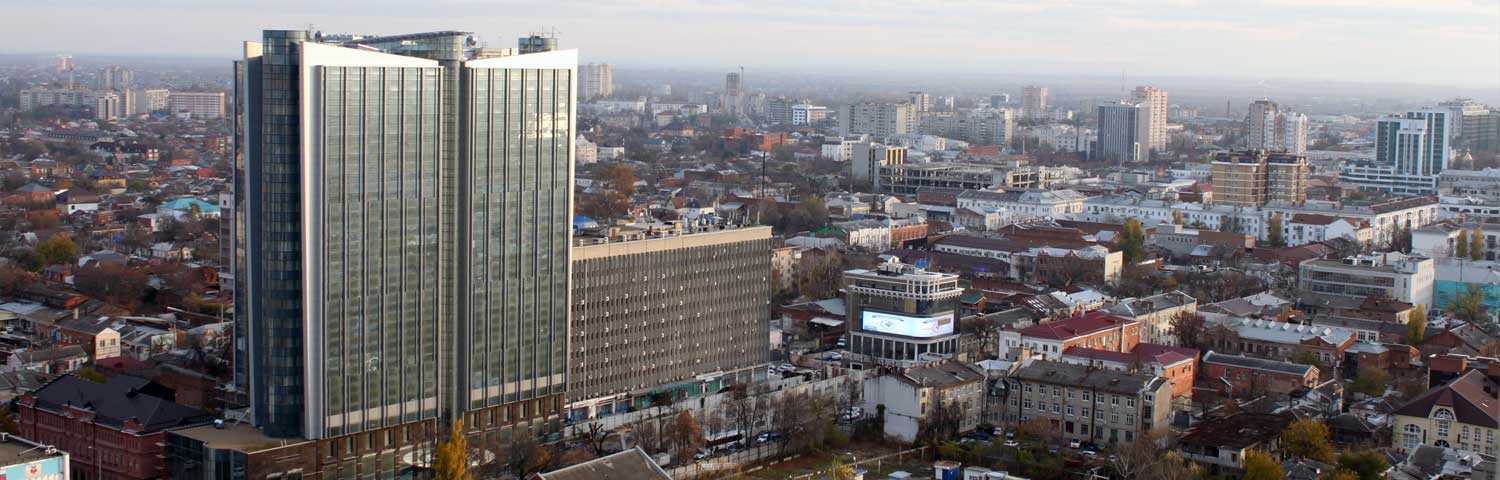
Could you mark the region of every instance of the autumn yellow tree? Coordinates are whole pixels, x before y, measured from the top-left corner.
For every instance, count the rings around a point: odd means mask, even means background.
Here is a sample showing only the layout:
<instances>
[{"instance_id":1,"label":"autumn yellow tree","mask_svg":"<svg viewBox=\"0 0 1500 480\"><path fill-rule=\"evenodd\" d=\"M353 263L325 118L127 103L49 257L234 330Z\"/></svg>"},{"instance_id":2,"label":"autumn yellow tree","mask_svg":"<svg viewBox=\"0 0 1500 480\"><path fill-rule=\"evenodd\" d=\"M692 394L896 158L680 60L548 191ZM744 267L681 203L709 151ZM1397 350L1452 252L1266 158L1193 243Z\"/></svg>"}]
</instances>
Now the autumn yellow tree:
<instances>
[{"instance_id":1,"label":"autumn yellow tree","mask_svg":"<svg viewBox=\"0 0 1500 480\"><path fill-rule=\"evenodd\" d=\"M1265 452L1257 450L1248 451L1244 458L1244 468L1246 473L1241 480L1283 480L1285 476L1284 472L1279 463L1272 456Z\"/></svg>"},{"instance_id":2,"label":"autumn yellow tree","mask_svg":"<svg viewBox=\"0 0 1500 480\"><path fill-rule=\"evenodd\" d=\"M1352 471L1344 469L1340 469L1329 474L1323 477L1323 480L1360 480L1360 476L1356 473Z\"/></svg>"},{"instance_id":3,"label":"autumn yellow tree","mask_svg":"<svg viewBox=\"0 0 1500 480\"><path fill-rule=\"evenodd\" d=\"M467 441L463 434L463 420L455 420L449 440L440 443L437 447L434 469L436 480L473 480L473 475L469 472L468 451Z\"/></svg>"},{"instance_id":4,"label":"autumn yellow tree","mask_svg":"<svg viewBox=\"0 0 1500 480\"><path fill-rule=\"evenodd\" d=\"M1326 425L1315 419L1300 419L1292 423L1281 435L1280 444L1283 453L1289 457L1311 459L1327 463L1331 462L1335 459L1329 440L1329 431Z\"/></svg>"},{"instance_id":5,"label":"autumn yellow tree","mask_svg":"<svg viewBox=\"0 0 1500 480\"><path fill-rule=\"evenodd\" d=\"M1427 323L1427 318L1426 307L1421 304L1417 304L1410 314L1407 324L1407 331L1406 338L1407 344L1415 346L1420 344L1425 337L1425 331Z\"/></svg>"}]
</instances>

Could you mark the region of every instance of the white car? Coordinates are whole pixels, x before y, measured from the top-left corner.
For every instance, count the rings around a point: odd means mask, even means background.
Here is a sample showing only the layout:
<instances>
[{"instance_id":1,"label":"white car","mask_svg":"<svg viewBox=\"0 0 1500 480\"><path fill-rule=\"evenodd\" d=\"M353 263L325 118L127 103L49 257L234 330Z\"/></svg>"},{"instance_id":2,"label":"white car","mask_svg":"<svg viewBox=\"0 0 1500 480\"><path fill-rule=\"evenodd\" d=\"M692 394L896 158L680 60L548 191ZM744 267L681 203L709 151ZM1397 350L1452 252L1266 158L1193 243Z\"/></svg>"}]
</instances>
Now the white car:
<instances>
[{"instance_id":1,"label":"white car","mask_svg":"<svg viewBox=\"0 0 1500 480\"><path fill-rule=\"evenodd\" d=\"M1076 449L1080 448L1081 444L1080 440L1075 439L1071 441L1070 441L1068 445L1070 449Z\"/></svg>"}]
</instances>

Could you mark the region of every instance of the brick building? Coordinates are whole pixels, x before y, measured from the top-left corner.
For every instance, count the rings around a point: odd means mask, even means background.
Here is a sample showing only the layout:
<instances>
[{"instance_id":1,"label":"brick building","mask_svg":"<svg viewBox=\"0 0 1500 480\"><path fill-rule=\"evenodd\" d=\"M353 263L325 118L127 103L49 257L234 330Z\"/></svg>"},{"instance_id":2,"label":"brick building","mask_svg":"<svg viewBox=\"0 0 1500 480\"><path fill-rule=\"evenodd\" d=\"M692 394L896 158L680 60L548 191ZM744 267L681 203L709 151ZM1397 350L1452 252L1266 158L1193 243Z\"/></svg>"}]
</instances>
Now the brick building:
<instances>
[{"instance_id":1,"label":"brick building","mask_svg":"<svg viewBox=\"0 0 1500 480\"><path fill-rule=\"evenodd\" d=\"M1315 357L1321 365L1336 367L1342 364L1346 351L1357 342L1356 335L1350 330L1334 327L1311 326L1264 320L1254 320L1230 317L1214 317L1207 322L1204 336L1208 347L1219 352L1275 359L1292 359L1307 355Z\"/></svg>"},{"instance_id":2,"label":"brick building","mask_svg":"<svg viewBox=\"0 0 1500 480\"><path fill-rule=\"evenodd\" d=\"M1318 368L1314 366L1281 361L1226 354L1210 351L1203 356L1201 369L1204 380L1201 386L1218 391L1230 396L1251 395L1267 393L1284 394L1297 390L1311 388L1317 385L1320 375Z\"/></svg>"},{"instance_id":3,"label":"brick building","mask_svg":"<svg viewBox=\"0 0 1500 480\"><path fill-rule=\"evenodd\" d=\"M98 383L71 375L66 375L17 400L20 435L34 441L55 446L70 453L73 478L82 480L117 479L158 479L166 476L163 448L167 430L212 422L212 414L172 402L171 391L147 380L126 376L115 376Z\"/></svg>"}]
</instances>

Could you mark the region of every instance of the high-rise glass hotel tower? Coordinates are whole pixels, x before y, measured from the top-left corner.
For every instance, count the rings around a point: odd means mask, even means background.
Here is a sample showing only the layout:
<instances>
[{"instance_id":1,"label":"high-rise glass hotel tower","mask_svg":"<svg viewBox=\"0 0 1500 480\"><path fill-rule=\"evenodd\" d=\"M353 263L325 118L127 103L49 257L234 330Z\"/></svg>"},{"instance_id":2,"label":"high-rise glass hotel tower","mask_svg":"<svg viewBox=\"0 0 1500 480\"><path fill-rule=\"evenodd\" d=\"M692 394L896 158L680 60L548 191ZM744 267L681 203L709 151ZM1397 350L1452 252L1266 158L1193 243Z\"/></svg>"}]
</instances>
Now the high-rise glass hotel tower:
<instances>
[{"instance_id":1,"label":"high-rise glass hotel tower","mask_svg":"<svg viewBox=\"0 0 1500 480\"><path fill-rule=\"evenodd\" d=\"M271 437L322 439L384 430L413 422L462 418L497 431L559 419L566 371L576 51L526 53L477 49L467 32L440 32L378 37L316 35L310 32L267 30L260 43L247 42L244 59L236 63L236 212L234 277L236 282L237 384L247 385L253 422Z\"/></svg>"}]
</instances>

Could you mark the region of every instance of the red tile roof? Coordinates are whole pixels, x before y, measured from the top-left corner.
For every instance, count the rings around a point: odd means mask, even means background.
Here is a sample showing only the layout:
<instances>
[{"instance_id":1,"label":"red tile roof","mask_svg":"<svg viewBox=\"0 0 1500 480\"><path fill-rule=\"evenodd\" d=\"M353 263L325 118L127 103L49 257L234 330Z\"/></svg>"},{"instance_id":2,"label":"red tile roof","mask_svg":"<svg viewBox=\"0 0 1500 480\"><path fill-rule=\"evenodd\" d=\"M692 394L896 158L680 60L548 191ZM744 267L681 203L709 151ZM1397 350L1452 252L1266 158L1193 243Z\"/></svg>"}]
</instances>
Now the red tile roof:
<instances>
[{"instance_id":1,"label":"red tile roof","mask_svg":"<svg viewBox=\"0 0 1500 480\"><path fill-rule=\"evenodd\" d=\"M1137 323L1135 320L1114 315L1101 311L1093 311L1088 313L1063 320L1035 325L1019 331L1024 337L1028 337L1061 340L1076 338L1119 327L1123 325Z\"/></svg>"}]
</instances>

